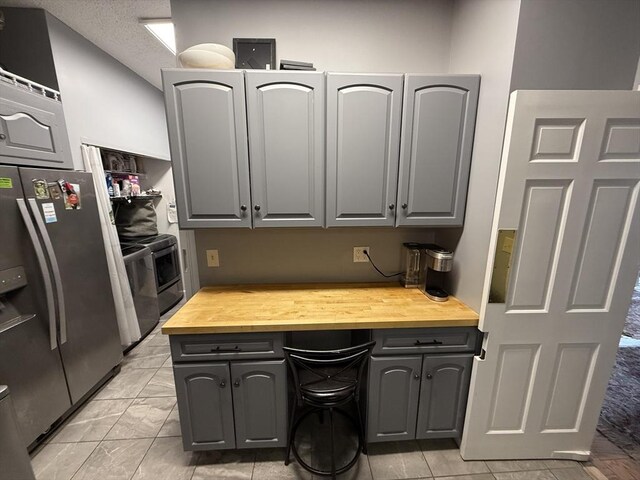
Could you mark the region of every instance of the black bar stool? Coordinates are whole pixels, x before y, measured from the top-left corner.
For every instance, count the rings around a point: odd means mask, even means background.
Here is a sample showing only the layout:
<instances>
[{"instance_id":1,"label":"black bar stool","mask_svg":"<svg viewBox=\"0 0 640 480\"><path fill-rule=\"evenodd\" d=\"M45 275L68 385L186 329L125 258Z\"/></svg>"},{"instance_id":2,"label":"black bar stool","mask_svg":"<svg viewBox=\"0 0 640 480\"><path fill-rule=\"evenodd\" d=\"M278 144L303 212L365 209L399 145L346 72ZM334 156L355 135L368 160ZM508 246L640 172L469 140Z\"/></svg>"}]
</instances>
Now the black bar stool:
<instances>
[{"instance_id":1,"label":"black bar stool","mask_svg":"<svg viewBox=\"0 0 640 480\"><path fill-rule=\"evenodd\" d=\"M291 452L302 467L316 475L329 476L335 479L337 475L345 472L355 465L361 452L366 453L366 446L363 420L361 416L360 399L360 391L362 376L375 342L370 342L365 344L337 350L304 350L284 347L284 353L291 372L295 390L295 401L291 410L287 450L285 465L289 465ZM330 471L316 469L301 459L294 442L297 429L301 422L310 415L317 412L323 413L328 410L330 432L331 467ZM350 421L358 433L358 444L355 456L344 466L336 469L334 431L334 412L338 413ZM351 402L355 403L356 412L355 417L341 408Z\"/></svg>"}]
</instances>

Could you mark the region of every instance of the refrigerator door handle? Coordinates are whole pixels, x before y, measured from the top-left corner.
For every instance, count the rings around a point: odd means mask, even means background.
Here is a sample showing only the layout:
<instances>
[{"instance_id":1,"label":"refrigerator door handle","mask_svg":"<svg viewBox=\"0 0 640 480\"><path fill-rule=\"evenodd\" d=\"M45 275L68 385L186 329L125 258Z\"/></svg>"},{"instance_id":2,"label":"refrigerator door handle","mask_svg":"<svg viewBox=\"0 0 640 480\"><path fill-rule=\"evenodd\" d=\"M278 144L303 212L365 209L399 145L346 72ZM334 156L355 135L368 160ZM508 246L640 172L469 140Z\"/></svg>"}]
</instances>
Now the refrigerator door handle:
<instances>
[{"instance_id":1,"label":"refrigerator door handle","mask_svg":"<svg viewBox=\"0 0 640 480\"><path fill-rule=\"evenodd\" d=\"M49 333L51 350L57 349L56 330L56 322L54 294L50 276L42 247L35 231L35 227L27 209L25 199L19 198L16 201L35 251L38 263L44 282L49 320Z\"/></svg>"},{"instance_id":2,"label":"refrigerator door handle","mask_svg":"<svg viewBox=\"0 0 640 480\"><path fill-rule=\"evenodd\" d=\"M65 306L62 282L59 267L53 246L42 217L39 212L38 205L35 198L29 198L28 202L36 222L38 229L43 241L52 268L58 301L58 311L60 322L60 345L66 343L67 339L67 332Z\"/></svg>"}]
</instances>

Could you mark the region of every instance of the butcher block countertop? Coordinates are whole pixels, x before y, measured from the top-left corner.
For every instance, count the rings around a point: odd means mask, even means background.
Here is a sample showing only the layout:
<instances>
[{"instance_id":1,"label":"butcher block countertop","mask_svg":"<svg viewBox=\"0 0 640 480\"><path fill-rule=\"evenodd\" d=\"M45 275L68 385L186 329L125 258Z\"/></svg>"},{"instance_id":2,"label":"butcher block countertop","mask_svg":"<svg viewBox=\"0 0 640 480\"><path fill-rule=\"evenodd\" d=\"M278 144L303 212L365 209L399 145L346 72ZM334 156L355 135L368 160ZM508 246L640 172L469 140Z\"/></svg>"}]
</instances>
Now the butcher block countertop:
<instances>
[{"instance_id":1,"label":"butcher block countertop","mask_svg":"<svg viewBox=\"0 0 640 480\"><path fill-rule=\"evenodd\" d=\"M162 328L163 334L190 334L326 330L433 327L477 326L479 317L477 313L452 296L447 302L433 302L416 288L405 288L396 283L351 284L236 285L201 288Z\"/></svg>"}]
</instances>

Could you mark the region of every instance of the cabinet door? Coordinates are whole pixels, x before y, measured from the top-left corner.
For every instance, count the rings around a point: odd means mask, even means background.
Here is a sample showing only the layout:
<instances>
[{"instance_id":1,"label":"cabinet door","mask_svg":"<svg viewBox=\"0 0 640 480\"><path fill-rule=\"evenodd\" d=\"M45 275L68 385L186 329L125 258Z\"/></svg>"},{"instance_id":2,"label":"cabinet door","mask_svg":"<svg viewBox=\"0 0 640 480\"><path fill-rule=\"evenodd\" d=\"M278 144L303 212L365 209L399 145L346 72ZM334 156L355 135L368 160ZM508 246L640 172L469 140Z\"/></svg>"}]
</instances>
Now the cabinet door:
<instances>
[{"instance_id":1,"label":"cabinet door","mask_svg":"<svg viewBox=\"0 0 640 480\"><path fill-rule=\"evenodd\" d=\"M415 438L416 428L416 419L420 386L422 356L410 356L372 357L370 364L368 405L367 436L368 442L375 442L410 439Z\"/></svg>"},{"instance_id":2,"label":"cabinet door","mask_svg":"<svg viewBox=\"0 0 640 480\"><path fill-rule=\"evenodd\" d=\"M439 76L406 75L405 79L398 193L398 212L396 225L454 226L463 224L473 140L480 78L474 75Z\"/></svg>"},{"instance_id":3,"label":"cabinet door","mask_svg":"<svg viewBox=\"0 0 640 480\"><path fill-rule=\"evenodd\" d=\"M27 90L17 86L3 84L0 90L0 163L46 167L65 168L73 168L63 111L61 102Z\"/></svg>"},{"instance_id":4,"label":"cabinet door","mask_svg":"<svg viewBox=\"0 0 640 480\"><path fill-rule=\"evenodd\" d=\"M196 363L192 364L174 365L174 373L183 443L185 451L216 449L230 449L235 448L232 397L228 363Z\"/></svg>"},{"instance_id":5,"label":"cabinet door","mask_svg":"<svg viewBox=\"0 0 640 480\"><path fill-rule=\"evenodd\" d=\"M284 360L240 362L231 362L231 374L233 385L234 412L237 448L270 447L279 447L286 446L287 426L287 383L286 366Z\"/></svg>"},{"instance_id":6,"label":"cabinet door","mask_svg":"<svg viewBox=\"0 0 640 480\"><path fill-rule=\"evenodd\" d=\"M403 80L402 75L346 74L328 73L327 78L327 226L393 226L395 221L401 111Z\"/></svg>"},{"instance_id":7,"label":"cabinet door","mask_svg":"<svg viewBox=\"0 0 640 480\"><path fill-rule=\"evenodd\" d=\"M246 73L247 106L249 137L252 200L253 204L253 222L255 227L287 226L298 227L324 225L325 125L325 82L323 73L309 72L264 72L252 71Z\"/></svg>"},{"instance_id":8,"label":"cabinet door","mask_svg":"<svg viewBox=\"0 0 640 480\"><path fill-rule=\"evenodd\" d=\"M243 73L239 71L217 71L194 69L172 69L162 71L168 128L180 226L184 228L211 227L251 227L249 180L246 116Z\"/></svg>"},{"instance_id":9,"label":"cabinet door","mask_svg":"<svg viewBox=\"0 0 640 480\"><path fill-rule=\"evenodd\" d=\"M416 438L420 439L431 438L455 438L461 435L465 413L473 355L468 354L464 355L424 355Z\"/></svg>"}]
</instances>

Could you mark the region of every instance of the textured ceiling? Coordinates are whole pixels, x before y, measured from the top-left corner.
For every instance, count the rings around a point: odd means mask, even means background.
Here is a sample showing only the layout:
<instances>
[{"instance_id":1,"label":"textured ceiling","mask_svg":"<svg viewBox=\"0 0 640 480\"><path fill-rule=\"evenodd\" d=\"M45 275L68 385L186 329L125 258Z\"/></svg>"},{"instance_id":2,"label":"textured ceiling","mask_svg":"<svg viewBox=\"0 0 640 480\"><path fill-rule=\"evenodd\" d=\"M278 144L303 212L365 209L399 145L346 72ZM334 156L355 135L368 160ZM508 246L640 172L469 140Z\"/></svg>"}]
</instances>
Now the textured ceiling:
<instances>
[{"instance_id":1,"label":"textured ceiling","mask_svg":"<svg viewBox=\"0 0 640 480\"><path fill-rule=\"evenodd\" d=\"M139 23L139 18L166 18L171 16L170 0L0 0L0 6L43 8L155 86L160 89L161 85L160 68L175 67L175 57Z\"/></svg>"}]
</instances>

